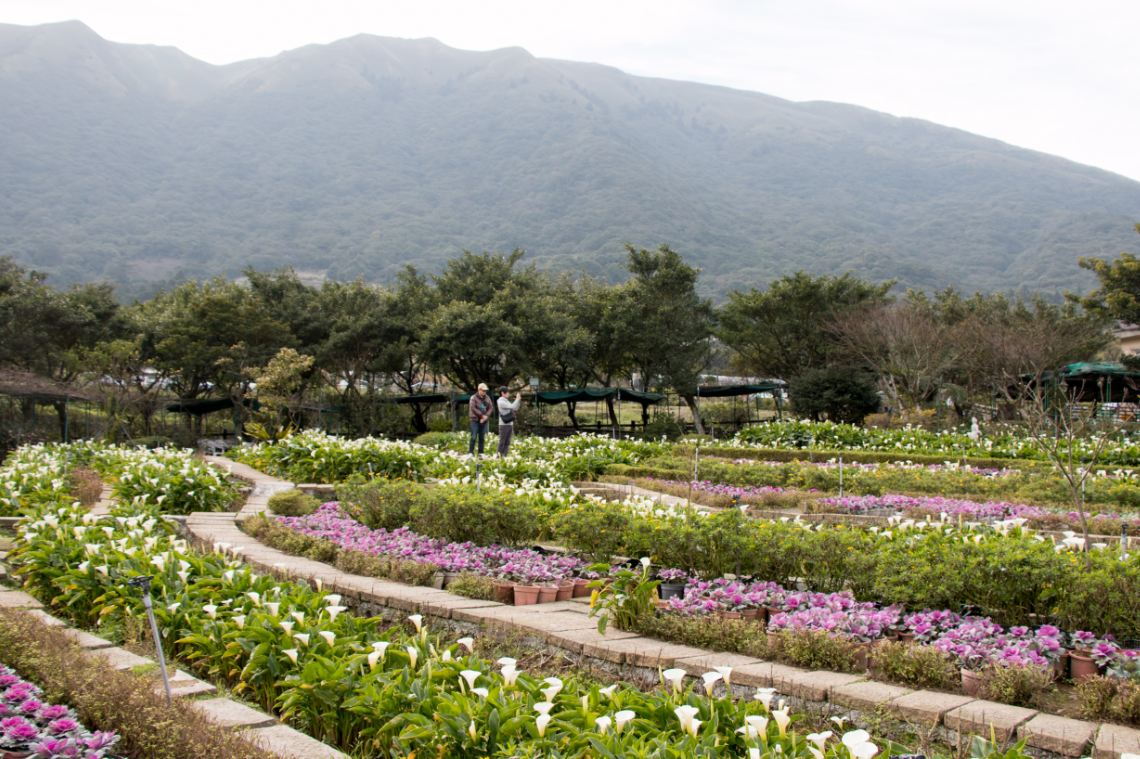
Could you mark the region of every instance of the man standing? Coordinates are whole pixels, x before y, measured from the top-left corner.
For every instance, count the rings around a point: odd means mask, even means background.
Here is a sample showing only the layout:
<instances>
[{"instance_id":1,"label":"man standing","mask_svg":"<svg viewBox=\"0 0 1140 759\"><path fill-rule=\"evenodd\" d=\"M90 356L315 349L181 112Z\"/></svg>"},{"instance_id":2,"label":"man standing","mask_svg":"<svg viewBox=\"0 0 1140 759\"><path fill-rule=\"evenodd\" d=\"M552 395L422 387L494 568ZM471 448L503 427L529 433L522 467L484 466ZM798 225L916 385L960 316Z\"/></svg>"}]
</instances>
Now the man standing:
<instances>
[{"instance_id":1,"label":"man standing","mask_svg":"<svg viewBox=\"0 0 1140 759\"><path fill-rule=\"evenodd\" d=\"M469 404L470 436L469 454L475 453L476 436L478 440L478 451L481 455L484 450L485 438L488 428L488 421L492 412L492 402L487 394L488 386L484 383L480 383L476 393L470 397Z\"/></svg>"},{"instance_id":2,"label":"man standing","mask_svg":"<svg viewBox=\"0 0 1140 759\"><path fill-rule=\"evenodd\" d=\"M497 452L501 458L508 454L513 432L513 426L521 401L521 393L517 393L513 404L509 399L509 390L505 385L498 388L499 396L496 403L500 419L498 432L499 436Z\"/></svg>"}]
</instances>

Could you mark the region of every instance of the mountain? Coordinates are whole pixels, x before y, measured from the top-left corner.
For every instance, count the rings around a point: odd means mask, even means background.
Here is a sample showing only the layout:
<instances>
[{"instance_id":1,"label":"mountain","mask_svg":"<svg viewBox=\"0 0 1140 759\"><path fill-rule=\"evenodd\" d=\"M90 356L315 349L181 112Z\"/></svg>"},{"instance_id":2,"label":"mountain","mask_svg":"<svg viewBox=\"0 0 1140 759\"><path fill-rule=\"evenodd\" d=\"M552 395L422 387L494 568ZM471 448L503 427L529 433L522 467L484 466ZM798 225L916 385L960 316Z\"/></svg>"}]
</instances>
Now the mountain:
<instances>
[{"instance_id":1,"label":"mountain","mask_svg":"<svg viewBox=\"0 0 1140 759\"><path fill-rule=\"evenodd\" d=\"M388 279L407 263L432 272L461 251L525 249L540 267L622 278L625 241L649 248L665 242L703 269L702 286L711 294L761 284L791 271L842 272L921 287L1054 292L1088 287L1092 279L1075 265L1078 256L1112 257L1137 246L1132 224L1140 217L1140 182L932 123L829 102L797 102L721 87L632 76L602 65L540 59L517 47L482 53L454 50L433 39L405 40L364 35L225 66L207 65L172 48L107 42L78 21L32 27L0 26L0 254L49 273L56 284L104 277L135 293L173 279L290 266L314 277Z\"/></svg>"}]
</instances>

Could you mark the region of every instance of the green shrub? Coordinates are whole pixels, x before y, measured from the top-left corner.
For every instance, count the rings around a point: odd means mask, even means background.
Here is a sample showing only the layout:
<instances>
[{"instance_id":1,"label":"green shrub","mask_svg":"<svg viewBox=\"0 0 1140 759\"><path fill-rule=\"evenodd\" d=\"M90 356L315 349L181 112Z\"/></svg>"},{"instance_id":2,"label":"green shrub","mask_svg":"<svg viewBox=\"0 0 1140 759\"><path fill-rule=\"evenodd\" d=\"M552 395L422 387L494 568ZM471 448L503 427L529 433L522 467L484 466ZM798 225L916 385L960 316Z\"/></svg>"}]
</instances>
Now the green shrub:
<instances>
[{"instance_id":1,"label":"green shrub","mask_svg":"<svg viewBox=\"0 0 1140 759\"><path fill-rule=\"evenodd\" d=\"M285 516L303 516L313 513L320 504L318 499L297 489L273 493L268 500L268 508L275 514Z\"/></svg>"},{"instance_id":2,"label":"green shrub","mask_svg":"<svg viewBox=\"0 0 1140 759\"><path fill-rule=\"evenodd\" d=\"M779 633L779 652L780 658L798 666L840 672L856 672L859 655L858 644L839 637L833 637L822 631L794 630L786 630Z\"/></svg>"},{"instance_id":3,"label":"green shrub","mask_svg":"<svg viewBox=\"0 0 1140 759\"><path fill-rule=\"evenodd\" d=\"M447 449L453 447L455 442L458 438L454 433L450 432L450 426L445 430L433 430L418 436L414 439L415 444L441 449Z\"/></svg>"},{"instance_id":4,"label":"green shrub","mask_svg":"<svg viewBox=\"0 0 1140 759\"><path fill-rule=\"evenodd\" d=\"M480 491L473 487L426 488L422 497L411 506L409 523L412 529L424 535L456 542L470 542L485 546L493 544L517 545L536 540L545 530L545 510L539 508L532 497L503 492Z\"/></svg>"},{"instance_id":5,"label":"green shrub","mask_svg":"<svg viewBox=\"0 0 1140 759\"><path fill-rule=\"evenodd\" d=\"M871 653L871 667L876 676L886 680L917 688L954 689L960 684L960 672L958 664L947 654L931 646L903 642L883 641L874 646Z\"/></svg>"},{"instance_id":6,"label":"green shrub","mask_svg":"<svg viewBox=\"0 0 1140 759\"><path fill-rule=\"evenodd\" d=\"M449 582L446 587L448 591L461 596L482 600L494 600L494 587L492 578L486 576L468 572L464 572Z\"/></svg>"},{"instance_id":7,"label":"green shrub","mask_svg":"<svg viewBox=\"0 0 1140 759\"><path fill-rule=\"evenodd\" d=\"M644 427L644 434L647 439L659 440L663 438L669 440L675 440L680 438L684 432L680 424L673 417L663 414L658 414Z\"/></svg>"},{"instance_id":8,"label":"green shrub","mask_svg":"<svg viewBox=\"0 0 1140 759\"><path fill-rule=\"evenodd\" d=\"M1076 685L1076 692L1079 703L1081 717L1092 720L1109 720L1136 725L1140 725L1140 681L1110 677L1097 676L1083 680Z\"/></svg>"},{"instance_id":9,"label":"green shrub","mask_svg":"<svg viewBox=\"0 0 1140 759\"><path fill-rule=\"evenodd\" d=\"M367 480L357 475L336 488L337 497L346 513L371 528L378 529L395 530L408 524L413 504L423 497L425 487L409 480L387 480L383 479Z\"/></svg>"},{"instance_id":10,"label":"green shrub","mask_svg":"<svg viewBox=\"0 0 1140 759\"><path fill-rule=\"evenodd\" d=\"M376 556L356 551L346 551L340 552L335 561L336 568L349 574L369 577L386 578L391 576L391 559L384 556Z\"/></svg>"},{"instance_id":11,"label":"green shrub","mask_svg":"<svg viewBox=\"0 0 1140 759\"><path fill-rule=\"evenodd\" d=\"M1140 554L1132 552L1128 560L1122 562L1117 551L1090 551L1083 555L1067 554L1062 558L1070 565L1062 592L1057 593L1057 616L1063 628L1075 630L1108 630L1122 638L1140 638L1140 594L1136 593L1140 585Z\"/></svg>"},{"instance_id":12,"label":"green shrub","mask_svg":"<svg viewBox=\"0 0 1140 759\"><path fill-rule=\"evenodd\" d=\"M991 665L982 671L982 696L990 700L1018 706L1035 706L1040 704L1043 696L1053 689L1052 671L1032 666L1013 666Z\"/></svg>"},{"instance_id":13,"label":"green shrub","mask_svg":"<svg viewBox=\"0 0 1140 759\"><path fill-rule=\"evenodd\" d=\"M558 540L592 562L608 562L622 550L627 542L627 533L633 520L629 508L617 502L605 501L591 501L559 513L554 519L554 533Z\"/></svg>"},{"instance_id":14,"label":"green shrub","mask_svg":"<svg viewBox=\"0 0 1140 759\"><path fill-rule=\"evenodd\" d=\"M824 415L833 422L852 423L861 423L865 416L878 410L880 402L874 375L857 367L837 366L814 368L792 379L789 388L797 414L820 420Z\"/></svg>"},{"instance_id":15,"label":"green shrub","mask_svg":"<svg viewBox=\"0 0 1140 759\"><path fill-rule=\"evenodd\" d=\"M751 620L727 619L714 616L697 616L693 617L663 613L648 616L637 623L635 631L643 635L716 651L733 652L761 659L770 658L766 635L762 626Z\"/></svg>"}]
</instances>

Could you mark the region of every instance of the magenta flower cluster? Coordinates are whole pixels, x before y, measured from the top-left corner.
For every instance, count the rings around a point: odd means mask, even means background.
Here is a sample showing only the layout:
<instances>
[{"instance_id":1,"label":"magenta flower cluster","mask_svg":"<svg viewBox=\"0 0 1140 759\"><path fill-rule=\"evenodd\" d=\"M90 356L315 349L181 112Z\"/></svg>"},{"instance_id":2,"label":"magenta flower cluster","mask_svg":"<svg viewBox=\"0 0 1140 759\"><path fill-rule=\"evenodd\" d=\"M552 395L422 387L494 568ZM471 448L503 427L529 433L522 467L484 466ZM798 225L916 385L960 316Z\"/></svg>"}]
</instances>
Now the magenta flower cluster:
<instances>
[{"instance_id":1,"label":"magenta flower cluster","mask_svg":"<svg viewBox=\"0 0 1140 759\"><path fill-rule=\"evenodd\" d=\"M695 579L688 581L683 598L672 598L667 602L669 610L688 616L698 616L710 614L719 611L742 611L748 609L758 609L769 605L770 600L783 597L784 589L774 582L749 582L725 578L719 578L714 580L703 580Z\"/></svg>"},{"instance_id":2,"label":"magenta flower cluster","mask_svg":"<svg viewBox=\"0 0 1140 759\"><path fill-rule=\"evenodd\" d=\"M396 530L372 529L346 515L335 501L322 505L310 515L299 517L279 517L278 521L283 525L302 534L331 541L341 548L377 556L384 556L434 565L446 572L471 572L488 576L500 576L527 583L555 582L572 576L586 564L576 557L558 554L544 554L528 549L515 549L498 545L478 546L472 543L455 543L423 536L405 527Z\"/></svg>"},{"instance_id":3,"label":"magenta flower cluster","mask_svg":"<svg viewBox=\"0 0 1140 759\"><path fill-rule=\"evenodd\" d=\"M684 481L647 478L665 485L679 487L690 487L695 491L738 498L742 501L762 497L766 495L777 495L792 492L816 492L815 490L801 491L792 491L785 488L773 486L738 486L706 480L698 480Z\"/></svg>"},{"instance_id":4,"label":"magenta flower cluster","mask_svg":"<svg viewBox=\"0 0 1140 759\"><path fill-rule=\"evenodd\" d=\"M811 606L794 611L777 613L769 619L768 629L772 631L790 630L795 631L817 631L847 638L859 642L867 642L880 639L897 624L901 615L901 609L896 606L881 608L870 602L862 603L854 602L844 608L836 608L834 604Z\"/></svg>"},{"instance_id":5,"label":"magenta flower cluster","mask_svg":"<svg viewBox=\"0 0 1140 759\"><path fill-rule=\"evenodd\" d=\"M20 678L12 669L0 664L0 749L12 752L28 752L37 759L104 759L118 740L118 736L113 732L90 732L77 720L73 711L65 706L46 703L41 699L42 693L38 687Z\"/></svg>"},{"instance_id":6,"label":"magenta flower cluster","mask_svg":"<svg viewBox=\"0 0 1140 759\"><path fill-rule=\"evenodd\" d=\"M942 633L931 643L937 648L955 657L964 669L979 669L990 664L1025 667L1032 666L1047 668L1057 661L1064 651L1061 631L1053 625L1044 625L1034 630L1021 626L1012 627L1007 630L985 617L966 617L961 620L958 625Z\"/></svg>"},{"instance_id":7,"label":"magenta flower cluster","mask_svg":"<svg viewBox=\"0 0 1140 759\"><path fill-rule=\"evenodd\" d=\"M1005 502L982 502L933 496L928 497L893 494L833 497L820 499L818 503L846 512L859 513L884 509L903 512L917 516L926 515L936 516L945 513L954 518L961 517L971 521L1015 518L1034 519L1059 516L1064 516L1072 523L1079 523L1080 516L1076 511L1060 512L1037 506ZM1140 518L1127 517L1111 512L1098 512L1095 517L1107 519L1123 519L1133 528L1140 528Z\"/></svg>"}]
</instances>

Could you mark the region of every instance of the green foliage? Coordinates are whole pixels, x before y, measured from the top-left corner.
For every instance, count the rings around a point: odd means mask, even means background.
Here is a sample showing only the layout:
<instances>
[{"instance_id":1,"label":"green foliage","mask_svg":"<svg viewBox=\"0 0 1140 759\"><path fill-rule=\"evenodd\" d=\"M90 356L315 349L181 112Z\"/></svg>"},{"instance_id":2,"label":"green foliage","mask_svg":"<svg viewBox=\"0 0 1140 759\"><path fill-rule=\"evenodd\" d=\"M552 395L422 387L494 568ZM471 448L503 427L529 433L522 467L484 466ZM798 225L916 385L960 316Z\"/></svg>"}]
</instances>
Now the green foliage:
<instances>
[{"instance_id":1,"label":"green foliage","mask_svg":"<svg viewBox=\"0 0 1140 759\"><path fill-rule=\"evenodd\" d=\"M468 572L463 572L457 577L449 581L446 588L449 592L465 597L482 600L494 600L494 594L493 579L487 576Z\"/></svg>"},{"instance_id":2,"label":"green foliage","mask_svg":"<svg viewBox=\"0 0 1140 759\"><path fill-rule=\"evenodd\" d=\"M407 525L410 520L412 507L424 494L424 487L412 481L375 479L369 480L359 476L355 476L337 487L336 492L342 508L353 518L374 529L394 530Z\"/></svg>"},{"instance_id":3,"label":"green foliage","mask_svg":"<svg viewBox=\"0 0 1140 759\"><path fill-rule=\"evenodd\" d=\"M409 525L415 531L428 536L455 542L472 542L478 545L519 545L535 539L545 531L548 517L546 511L531 497L488 490L479 490L472 486L445 488L430 488L411 506Z\"/></svg>"},{"instance_id":4,"label":"green foliage","mask_svg":"<svg viewBox=\"0 0 1140 759\"><path fill-rule=\"evenodd\" d=\"M805 371L794 378L788 387L797 413L817 421L824 417L835 422L858 424L869 414L879 410L880 403L874 376L855 367L838 365Z\"/></svg>"},{"instance_id":5,"label":"green foliage","mask_svg":"<svg viewBox=\"0 0 1140 759\"><path fill-rule=\"evenodd\" d=\"M871 649L871 666L874 673L883 679L916 688L933 688L943 690L953 690L961 684L960 667L952 657L935 647L904 642L881 641Z\"/></svg>"},{"instance_id":6,"label":"green foliage","mask_svg":"<svg viewBox=\"0 0 1140 759\"><path fill-rule=\"evenodd\" d=\"M1005 666L996 663L982 671L982 696L987 699L1017 706L1040 706L1043 700L1053 689L1051 669L1029 666Z\"/></svg>"},{"instance_id":7,"label":"green foliage","mask_svg":"<svg viewBox=\"0 0 1140 759\"><path fill-rule=\"evenodd\" d=\"M1062 626L1072 629L1100 629L1111 630L1124 637L1140 637L1140 626L1135 621L1140 618L1140 602L1136 590L1140 585L1140 555L1135 551L1130 552L1129 559L1123 562L1115 551L1093 551L1080 556L1069 554L1063 558L1067 577L1059 581L1056 615Z\"/></svg>"},{"instance_id":8,"label":"green foliage","mask_svg":"<svg viewBox=\"0 0 1140 759\"><path fill-rule=\"evenodd\" d=\"M1081 716L1086 719L1119 722L1134 725L1140 725L1140 681L1133 679L1123 679L1112 677L1095 676L1077 683L1076 689L1081 708Z\"/></svg>"},{"instance_id":9,"label":"green foliage","mask_svg":"<svg viewBox=\"0 0 1140 759\"><path fill-rule=\"evenodd\" d=\"M752 620L728 619L713 616L691 617L677 614L660 613L652 615L647 615L635 622L634 630L642 635L710 650L738 653L762 659L771 659L772 655L768 647L766 634L762 626Z\"/></svg>"},{"instance_id":10,"label":"green foliage","mask_svg":"<svg viewBox=\"0 0 1140 759\"><path fill-rule=\"evenodd\" d=\"M792 379L832 363L840 348L833 322L845 314L866 306L883 302L894 283L873 284L846 273L839 277L824 275L817 278L801 271L775 280L763 291L755 289L745 292L731 292L727 303L722 311L718 335L736 354L736 363L750 374Z\"/></svg>"},{"instance_id":11,"label":"green foliage","mask_svg":"<svg viewBox=\"0 0 1140 759\"><path fill-rule=\"evenodd\" d=\"M778 648L781 658L795 665L809 668L843 672L854 672L857 668L857 652L860 645L838 636L833 636L821 631L799 630L786 630L778 633L779 641Z\"/></svg>"},{"instance_id":12,"label":"green foliage","mask_svg":"<svg viewBox=\"0 0 1140 759\"><path fill-rule=\"evenodd\" d=\"M621 568L612 573L608 562L591 566L592 570L599 572L611 572L608 576L592 581L589 586L593 591L591 598L589 616L597 618L597 631L604 635L610 622L619 630L627 631L636 629L640 622L653 614L658 593L657 588L661 581L651 578L650 561L644 557L637 569Z\"/></svg>"},{"instance_id":13,"label":"green foliage","mask_svg":"<svg viewBox=\"0 0 1140 759\"><path fill-rule=\"evenodd\" d=\"M297 489L273 493L268 500L268 507L272 513L283 516L303 516L312 513L321 504L318 499Z\"/></svg>"},{"instance_id":14,"label":"green foliage","mask_svg":"<svg viewBox=\"0 0 1140 759\"><path fill-rule=\"evenodd\" d=\"M574 508L565 510L557 514L554 519L554 533L557 539L589 561L600 562L610 562L626 545L628 531L634 516L628 507L620 503L605 500L597 501L591 500Z\"/></svg>"}]
</instances>

